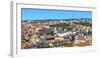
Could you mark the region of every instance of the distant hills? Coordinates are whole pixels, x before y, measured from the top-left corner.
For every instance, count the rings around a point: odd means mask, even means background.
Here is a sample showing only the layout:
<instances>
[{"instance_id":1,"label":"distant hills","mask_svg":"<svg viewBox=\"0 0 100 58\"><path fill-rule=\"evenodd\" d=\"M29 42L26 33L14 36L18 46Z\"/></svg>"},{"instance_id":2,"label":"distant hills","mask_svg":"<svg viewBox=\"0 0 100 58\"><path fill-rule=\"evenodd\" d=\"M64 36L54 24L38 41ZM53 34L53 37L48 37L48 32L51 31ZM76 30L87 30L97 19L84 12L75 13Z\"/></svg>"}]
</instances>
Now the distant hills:
<instances>
[{"instance_id":1,"label":"distant hills","mask_svg":"<svg viewBox=\"0 0 100 58\"><path fill-rule=\"evenodd\" d=\"M78 18L74 18L70 19L40 19L42 20L38 19L28 20L21 20L25 22L30 21L66 21L79 20L93 20L90 18L82 18L76 19Z\"/></svg>"}]
</instances>

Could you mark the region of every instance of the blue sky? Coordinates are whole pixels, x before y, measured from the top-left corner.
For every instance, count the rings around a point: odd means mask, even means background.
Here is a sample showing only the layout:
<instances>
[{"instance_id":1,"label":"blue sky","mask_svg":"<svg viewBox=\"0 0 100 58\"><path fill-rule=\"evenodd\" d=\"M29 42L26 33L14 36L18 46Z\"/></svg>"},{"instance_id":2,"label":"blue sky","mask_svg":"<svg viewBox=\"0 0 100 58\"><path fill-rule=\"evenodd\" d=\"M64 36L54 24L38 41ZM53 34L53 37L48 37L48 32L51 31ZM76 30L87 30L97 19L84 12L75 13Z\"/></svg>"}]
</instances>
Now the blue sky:
<instances>
[{"instance_id":1,"label":"blue sky","mask_svg":"<svg viewBox=\"0 0 100 58\"><path fill-rule=\"evenodd\" d=\"M80 11L66 10L56 10L42 9L36 9L26 8L22 8L21 11L21 19L24 20L38 20L36 19L40 20L51 19L64 19L77 18L92 18L92 12L90 11Z\"/></svg>"}]
</instances>

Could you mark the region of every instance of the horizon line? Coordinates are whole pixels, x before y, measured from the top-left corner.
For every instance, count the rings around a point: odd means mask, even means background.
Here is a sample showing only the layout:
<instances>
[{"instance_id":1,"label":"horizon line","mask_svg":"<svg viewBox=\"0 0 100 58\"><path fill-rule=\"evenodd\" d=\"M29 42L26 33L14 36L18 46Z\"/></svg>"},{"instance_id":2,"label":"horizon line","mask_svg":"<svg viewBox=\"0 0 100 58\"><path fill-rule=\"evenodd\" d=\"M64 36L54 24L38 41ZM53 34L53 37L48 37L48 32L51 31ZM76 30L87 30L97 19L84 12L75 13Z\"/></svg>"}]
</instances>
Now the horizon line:
<instances>
[{"instance_id":1,"label":"horizon line","mask_svg":"<svg viewBox=\"0 0 100 58\"><path fill-rule=\"evenodd\" d=\"M24 20L60 20L60 19L21 19ZM80 19L78 20L85 19L93 19L91 18L68 18L70 19L66 18L65 19L61 19L62 20L66 20L75 19Z\"/></svg>"}]
</instances>

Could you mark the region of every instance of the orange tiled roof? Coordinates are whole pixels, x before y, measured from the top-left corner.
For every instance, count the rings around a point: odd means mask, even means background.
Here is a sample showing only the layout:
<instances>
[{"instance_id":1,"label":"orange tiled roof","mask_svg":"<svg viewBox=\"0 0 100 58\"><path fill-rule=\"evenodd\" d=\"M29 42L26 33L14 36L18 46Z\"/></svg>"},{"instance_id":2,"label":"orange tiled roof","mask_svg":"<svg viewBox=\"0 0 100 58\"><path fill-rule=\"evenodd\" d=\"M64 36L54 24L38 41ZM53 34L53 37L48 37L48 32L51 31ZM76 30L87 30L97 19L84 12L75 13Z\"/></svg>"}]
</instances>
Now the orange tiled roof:
<instances>
[{"instance_id":1,"label":"orange tiled roof","mask_svg":"<svg viewBox=\"0 0 100 58\"><path fill-rule=\"evenodd\" d=\"M65 38L62 36L56 36L53 38Z\"/></svg>"}]
</instances>

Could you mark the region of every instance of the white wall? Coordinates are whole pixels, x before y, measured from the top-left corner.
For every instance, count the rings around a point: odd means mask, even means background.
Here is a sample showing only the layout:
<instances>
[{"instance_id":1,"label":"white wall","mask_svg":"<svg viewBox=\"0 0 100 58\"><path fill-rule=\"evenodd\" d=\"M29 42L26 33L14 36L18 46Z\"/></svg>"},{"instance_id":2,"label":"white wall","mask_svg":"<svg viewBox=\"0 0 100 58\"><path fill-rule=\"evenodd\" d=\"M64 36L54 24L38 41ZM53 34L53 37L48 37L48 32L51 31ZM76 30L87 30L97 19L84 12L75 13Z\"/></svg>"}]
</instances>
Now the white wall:
<instances>
[{"instance_id":1,"label":"white wall","mask_svg":"<svg viewBox=\"0 0 100 58\"><path fill-rule=\"evenodd\" d=\"M8 56L10 51L10 1L8 0L0 0L0 58L10 58L10 56ZM99 18L100 20L100 8L99 3L100 5L99 1L91 0L31 0L35 2L33 3L40 3L43 4L41 3L49 4L53 4L64 5L68 5L72 6L70 5L83 6L90 7L90 6L98 8L97 9L97 23L96 21L97 25L96 27L97 29L95 30L96 34L96 40L97 38L99 43L100 39L99 37L100 35L99 36L100 29L100 25L99 27L100 23L98 22L100 22ZM36 58L34 57L39 58L99 58L99 56L100 52L96 51L98 52L90 52L84 53L86 52L82 53L72 53L62 54L56 55L58 54L54 55L42 55L30 57L17 57L20 58L34 58L32 57ZM98 47L100 47L99 45L98 43Z\"/></svg>"},{"instance_id":2,"label":"white wall","mask_svg":"<svg viewBox=\"0 0 100 58\"><path fill-rule=\"evenodd\" d=\"M34 3L44 4L48 4L61 5L73 6L73 5L77 6L81 6L90 7L88 6L92 7L90 6L95 7L96 6L95 3L97 1L93 0L94 1L88 0L82 0L84 1L80 0L29 0L27 1L32 1ZM28 0L15 0L18 1L23 1L24 2Z\"/></svg>"}]
</instances>

